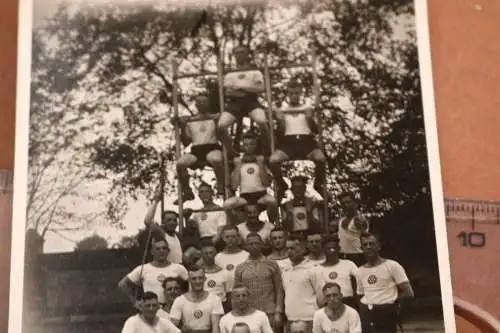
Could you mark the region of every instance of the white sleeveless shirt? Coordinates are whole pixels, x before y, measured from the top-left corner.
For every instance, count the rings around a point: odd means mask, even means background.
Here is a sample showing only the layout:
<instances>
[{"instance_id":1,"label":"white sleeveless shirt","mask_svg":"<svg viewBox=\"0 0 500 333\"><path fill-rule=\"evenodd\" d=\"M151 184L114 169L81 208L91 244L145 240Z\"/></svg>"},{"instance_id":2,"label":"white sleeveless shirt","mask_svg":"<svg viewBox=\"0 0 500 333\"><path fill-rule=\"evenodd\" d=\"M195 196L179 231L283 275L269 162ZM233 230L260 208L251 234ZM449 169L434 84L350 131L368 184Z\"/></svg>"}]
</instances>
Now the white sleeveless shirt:
<instances>
[{"instance_id":1,"label":"white sleeveless shirt","mask_svg":"<svg viewBox=\"0 0 500 333\"><path fill-rule=\"evenodd\" d=\"M312 133L310 126L309 126L305 112L309 108L305 106L298 106L296 107L289 107L285 110L281 111L283 113L285 124L285 135L311 135ZM300 110L304 112L298 113L294 111ZM288 110L293 111L293 112L288 112Z\"/></svg>"},{"instance_id":2,"label":"white sleeveless shirt","mask_svg":"<svg viewBox=\"0 0 500 333\"><path fill-rule=\"evenodd\" d=\"M354 225L354 218L350 220L346 229L342 228L342 222L346 219L344 218L339 221L338 234L340 247L342 252L346 254L353 254L362 253L361 245L360 236L362 232L368 232L369 228L369 225L367 225L366 229L360 232Z\"/></svg>"},{"instance_id":3,"label":"white sleeveless shirt","mask_svg":"<svg viewBox=\"0 0 500 333\"><path fill-rule=\"evenodd\" d=\"M257 192L266 191L266 187L262 185L261 176L262 171L259 166L257 162L251 162L249 163L242 163L240 170L240 193L252 193Z\"/></svg>"},{"instance_id":4,"label":"white sleeveless shirt","mask_svg":"<svg viewBox=\"0 0 500 333\"><path fill-rule=\"evenodd\" d=\"M224 87L229 88L247 90L254 89L258 89L262 87L264 80L262 72L258 70L249 70L251 71L238 72L234 72L226 74L224 78Z\"/></svg>"},{"instance_id":5,"label":"white sleeveless shirt","mask_svg":"<svg viewBox=\"0 0 500 333\"><path fill-rule=\"evenodd\" d=\"M213 144L218 142L216 134L216 125L214 119L208 119L204 120L197 120L191 121L186 124L186 129L192 140L192 145L195 146L209 144Z\"/></svg>"}]
</instances>

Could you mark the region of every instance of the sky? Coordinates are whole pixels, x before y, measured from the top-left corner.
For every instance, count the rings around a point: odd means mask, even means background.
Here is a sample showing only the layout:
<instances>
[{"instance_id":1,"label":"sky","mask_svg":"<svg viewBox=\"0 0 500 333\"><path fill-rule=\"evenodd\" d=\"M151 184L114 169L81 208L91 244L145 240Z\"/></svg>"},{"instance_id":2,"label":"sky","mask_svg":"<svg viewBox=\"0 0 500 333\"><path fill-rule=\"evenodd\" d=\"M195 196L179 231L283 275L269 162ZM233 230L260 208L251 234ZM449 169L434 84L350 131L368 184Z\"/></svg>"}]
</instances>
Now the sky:
<instances>
[{"instance_id":1,"label":"sky","mask_svg":"<svg viewBox=\"0 0 500 333\"><path fill-rule=\"evenodd\" d=\"M94 234L98 234L107 238L109 243L117 242L121 237L135 234L143 225L144 216L148 207L148 202L146 198L140 198L136 201L132 200L128 200L128 205L129 209L123 220L125 229L121 230L105 226L98 225L92 230L85 230L69 233L65 233L63 237L54 233L48 233L44 247L44 252L51 253L72 251L77 241ZM63 0L34 0L34 28L43 23L44 19L54 13L59 4ZM87 184L87 191L97 193L106 191L110 183L100 181ZM77 207L83 211L91 211L103 206L102 202L96 202L95 200L87 202L78 202ZM396 31L396 35L400 35L404 25L409 22L400 22L397 26ZM166 203L166 208L171 207L173 208L172 203L175 198L167 198ZM104 0L85 0L87 4L91 2L96 3L106 1ZM85 2L78 0L71 0L72 4L78 5ZM194 208L200 205L200 201L194 202L189 205ZM137 3L137 1L117 0L123 3ZM347 102L341 102L345 108L353 107ZM160 213L158 208L155 221L159 221ZM140 3L148 2L144 0ZM211 0L213 5L215 0Z\"/></svg>"}]
</instances>

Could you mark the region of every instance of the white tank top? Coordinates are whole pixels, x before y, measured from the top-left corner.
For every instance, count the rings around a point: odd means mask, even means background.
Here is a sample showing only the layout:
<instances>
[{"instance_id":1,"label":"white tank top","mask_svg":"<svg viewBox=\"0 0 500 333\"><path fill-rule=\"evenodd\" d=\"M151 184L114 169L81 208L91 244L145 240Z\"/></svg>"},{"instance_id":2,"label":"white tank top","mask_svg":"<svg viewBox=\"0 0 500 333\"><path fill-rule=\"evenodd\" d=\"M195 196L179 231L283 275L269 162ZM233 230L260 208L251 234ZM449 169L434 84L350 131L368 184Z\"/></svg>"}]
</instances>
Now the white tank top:
<instances>
[{"instance_id":1,"label":"white tank top","mask_svg":"<svg viewBox=\"0 0 500 333\"><path fill-rule=\"evenodd\" d=\"M285 124L285 135L311 135L312 133L311 129L307 121L305 112L308 109L304 106L299 106L297 107L288 107L287 110L303 110L304 112L300 113L283 111L284 118Z\"/></svg>"},{"instance_id":2,"label":"white tank top","mask_svg":"<svg viewBox=\"0 0 500 333\"><path fill-rule=\"evenodd\" d=\"M257 192L266 191L266 187L262 184L260 176L261 170L259 166L256 162L251 162L249 163L242 163L240 170L240 193L250 193Z\"/></svg>"},{"instance_id":3,"label":"white tank top","mask_svg":"<svg viewBox=\"0 0 500 333\"><path fill-rule=\"evenodd\" d=\"M216 126L215 121L211 119L205 120L199 120L191 121L186 124L187 130L191 137L193 146L217 143L218 142L216 134Z\"/></svg>"},{"instance_id":4,"label":"white tank top","mask_svg":"<svg viewBox=\"0 0 500 333\"><path fill-rule=\"evenodd\" d=\"M357 230L354 224L354 219L350 220L346 229L342 228L342 223L346 218L340 220L339 224L338 233L340 244L341 249L343 253L349 254L358 253L362 253L361 242L359 237L362 232L368 232L369 228L369 225L367 225L366 229L361 232Z\"/></svg>"},{"instance_id":5,"label":"white tank top","mask_svg":"<svg viewBox=\"0 0 500 333\"><path fill-rule=\"evenodd\" d=\"M257 89L263 85L264 78L261 72L257 70L252 70L250 71L238 72L228 73L224 78L224 87L229 88L246 90L251 89Z\"/></svg>"}]
</instances>

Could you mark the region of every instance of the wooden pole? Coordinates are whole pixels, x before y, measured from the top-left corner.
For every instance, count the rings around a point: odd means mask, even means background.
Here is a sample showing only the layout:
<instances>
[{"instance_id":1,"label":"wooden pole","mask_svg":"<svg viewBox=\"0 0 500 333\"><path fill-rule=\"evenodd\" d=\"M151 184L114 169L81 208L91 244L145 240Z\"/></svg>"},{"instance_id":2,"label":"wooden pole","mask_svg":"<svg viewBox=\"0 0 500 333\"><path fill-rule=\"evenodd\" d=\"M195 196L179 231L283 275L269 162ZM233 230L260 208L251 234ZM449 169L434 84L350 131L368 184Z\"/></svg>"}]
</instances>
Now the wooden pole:
<instances>
[{"instance_id":1,"label":"wooden pole","mask_svg":"<svg viewBox=\"0 0 500 333\"><path fill-rule=\"evenodd\" d=\"M161 208L161 213L163 216L163 213L165 210L164 189L165 187L165 158L164 154L161 154L160 159L160 184L161 190L160 188L161 198L160 206Z\"/></svg>"},{"instance_id":2,"label":"wooden pole","mask_svg":"<svg viewBox=\"0 0 500 333\"><path fill-rule=\"evenodd\" d=\"M173 77L173 89L172 98L174 110L174 114L175 120L179 118L178 92L178 85L177 81L178 71L178 63L174 60L172 65ZM179 233L182 238L184 226L183 205L183 196L182 185L178 174L177 188L179 211ZM176 163L179 159L181 154L181 135L179 125L176 121L174 128L176 143Z\"/></svg>"},{"instance_id":3,"label":"wooden pole","mask_svg":"<svg viewBox=\"0 0 500 333\"><path fill-rule=\"evenodd\" d=\"M218 83L219 101L220 113L221 115L225 112L224 99L224 77L223 70L222 53L217 58L217 73ZM226 200L229 198L231 186L230 181L229 163L227 147L223 144L224 173L224 188L225 186L224 199Z\"/></svg>"},{"instance_id":4,"label":"wooden pole","mask_svg":"<svg viewBox=\"0 0 500 333\"><path fill-rule=\"evenodd\" d=\"M317 60L316 51L313 46L312 53L312 70L313 80L314 100L314 104L316 110L320 104L320 88L317 71ZM323 194L322 192L323 200L323 209L324 207L323 216L323 227L326 231L328 227L328 211L327 188L327 163L326 158L324 166L325 170L324 172L323 187ZM314 113L318 128L318 143L321 149L324 153L324 147L322 137L322 130L321 121L319 121L318 116Z\"/></svg>"}]
</instances>

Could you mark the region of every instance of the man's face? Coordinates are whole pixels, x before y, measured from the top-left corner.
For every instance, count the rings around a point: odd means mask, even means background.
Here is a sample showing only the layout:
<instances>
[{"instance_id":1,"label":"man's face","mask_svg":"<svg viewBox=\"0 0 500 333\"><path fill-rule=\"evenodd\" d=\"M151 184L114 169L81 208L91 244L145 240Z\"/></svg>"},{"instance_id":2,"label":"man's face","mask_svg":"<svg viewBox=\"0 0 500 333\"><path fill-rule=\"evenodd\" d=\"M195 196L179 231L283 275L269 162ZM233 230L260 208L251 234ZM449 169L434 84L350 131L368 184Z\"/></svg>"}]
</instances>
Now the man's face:
<instances>
[{"instance_id":1,"label":"man's face","mask_svg":"<svg viewBox=\"0 0 500 333\"><path fill-rule=\"evenodd\" d=\"M189 274L189 280L192 290L197 291L199 291L203 290L205 280L206 280L205 272L202 269L195 271L190 271Z\"/></svg>"},{"instance_id":2,"label":"man's face","mask_svg":"<svg viewBox=\"0 0 500 333\"><path fill-rule=\"evenodd\" d=\"M204 204L212 202L213 196L212 189L209 187L204 185L199 187L199 192L198 194L200 199Z\"/></svg>"},{"instance_id":3,"label":"man's face","mask_svg":"<svg viewBox=\"0 0 500 333\"><path fill-rule=\"evenodd\" d=\"M166 260L168 256L169 252L169 247L167 242L163 240L155 242L152 243L151 252L152 255L154 260L159 261L161 262Z\"/></svg>"},{"instance_id":4,"label":"man's face","mask_svg":"<svg viewBox=\"0 0 500 333\"><path fill-rule=\"evenodd\" d=\"M319 234L312 234L314 235L309 235L307 236L308 248L310 252L314 254L318 254L322 253L322 246L321 244L322 240L322 236Z\"/></svg>"},{"instance_id":5,"label":"man's face","mask_svg":"<svg viewBox=\"0 0 500 333\"><path fill-rule=\"evenodd\" d=\"M340 247L338 242L330 241L325 244L324 245L323 249L326 256L331 258L339 255Z\"/></svg>"},{"instance_id":6,"label":"man's face","mask_svg":"<svg viewBox=\"0 0 500 333\"><path fill-rule=\"evenodd\" d=\"M343 197L340 200L341 206L346 213L351 213L356 211L357 207L356 203L352 197L348 195Z\"/></svg>"},{"instance_id":7,"label":"man's face","mask_svg":"<svg viewBox=\"0 0 500 333\"><path fill-rule=\"evenodd\" d=\"M340 307L342 303L342 295L340 290L336 287L332 287L326 289L324 294L326 305L332 309L336 309Z\"/></svg>"},{"instance_id":8,"label":"man's face","mask_svg":"<svg viewBox=\"0 0 500 333\"><path fill-rule=\"evenodd\" d=\"M245 154L251 155L256 154L257 148L258 147L257 140L256 138L244 138L242 142L242 148Z\"/></svg>"},{"instance_id":9,"label":"man's face","mask_svg":"<svg viewBox=\"0 0 500 333\"><path fill-rule=\"evenodd\" d=\"M300 104L300 100L301 94L302 92L300 87L289 87L288 90L288 95L289 101L292 106L296 106L296 105Z\"/></svg>"},{"instance_id":10,"label":"man's face","mask_svg":"<svg viewBox=\"0 0 500 333\"><path fill-rule=\"evenodd\" d=\"M250 57L249 51L248 49L243 47L238 47L240 48L235 49L234 54L237 65L246 65L249 63Z\"/></svg>"},{"instance_id":11,"label":"man's face","mask_svg":"<svg viewBox=\"0 0 500 333\"><path fill-rule=\"evenodd\" d=\"M306 190L306 183L302 180L294 180L291 185L291 190L295 198L300 198L304 197Z\"/></svg>"},{"instance_id":12,"label":"man's face","mask_svg":"<svg viewBox=\"0 0 500 333\"><path fill-rule=\"evenodd\" d=\"M248 301L248 297L249 297L247 288L237 288L233 290L231 294L231 302L233 307L239 309L239 310L243 310L247 308L249 303Z\"/></svg>"},{"instance_id":13,"label":"man's face","mask_svg":"<svg viewBox=\"0 0 500 333\"><path fill-rule=\"evenodd\" d=\"M213 264L215 260L216 251L215 247L211 246L205 246L201 248L201 255L204 263L209 264Z\"/></svg>"},{"instance_id":14,"label":"man's face","mask_svg":"<svg viewBox=\"0 0 500 333\"><path fill-rule=\"evenodd\" d=\"M305 253L305 249L303 245L300 241L296 240L290 240L286 242L286 245L289 259L293 262L297 263L303 260Z\"/></svg>"},{"instance_id":15,"label":"man's face","mask_svg":"<svg viewBox=\"0 0 500 333\"><path fill-rule=\"evenodd\" d=\"M250 236L252 237L247 237L247 245L248 251L251 255L256 256L260 255L262 252L262 239L261 241L260 237L254 236Z\"/></svg>"},{"instance_id":16,"label":"man's face","mask_svg":"<svg viewBox=\"0 0 500 333\"><path fill-rule=\"evenodd\" d=\"M176 214L172 213L166 213L163 215L163 219L162 221L163 225L162 226L165 231L171 233L175 232L176 229L178 225L178 217Z\"/></svg>"},{"instance_id":17,"label":"man's face","mask_svg":"<svg viewBox=\"0 0 500 333\"><path fill-rule=\"evenodd\" d=\"M180 285L175 281L170 281L165 283L164 294L164 295L167 300L173 300L178 297L182 293Z\"/></svg>"},{"instance_id":18,"label":"man's face","mask_svg":"<svg viewBox=\"0 0 500 333\"><path fill-rule=\"evenodd\" d=\"M272 248L276 250L280 250L284 248L286 244L285 241L285 232L283 231L273 231L275 232L271 232L270 236Z\"/></svg>"},{"instance_id":19,"label":"man's face","mask_svg":"<svg viewBox=\"0 0 500 333\"><path fill-rule=\"evenodd\" d=\"M246 213L248 222L257 222L259 219L259 209L257 205L247 205L245 208Z\"/></svg>"},{"instance_id":20,"label":"man's face","mask_svg":"<svg viewBox=\"0 0 500 333\"><path fill-rule=\"evenodd\" d=\"M363 252L367 258L375 258L379 256L380 248L380 244L376 238L377 237L371 236L369 237L363 237L360 239L361 243L361 247Z\"/></svg>"},{"instance_id":21,"label":"man's face","mask_svg":"<svg viewBox=\"0 0 500 333\"><path fill-rule=\"evenodd\" d=\"M148 320L151 320L155 318L156 314L159 309L159 304L157 299L150 299L142 302L142 313L144 317Z\"/></svg>"},{"instance_id":22,"label":"man's face","mask_svg":"<svg viewBox=\"0 0 500 333\"><path fill-rule=\"evenodd\" d=\"M207 96L205 95L200 95L196 97L196 106L199 112L202 113L208 113L209 111L209 100Z\"/></svg>"},{"instance_id":23,"label":"man's face","mask_svg":"<svg viewBox=\"0 0 500 333\"><path fill-rule=\"evenodd\" d=\"M237 247L239 244L239 235L237 231L233 229L229 229L224 231L222 237L223 241L225 242L228 247Z\"/></svg>"}]
</instances>

